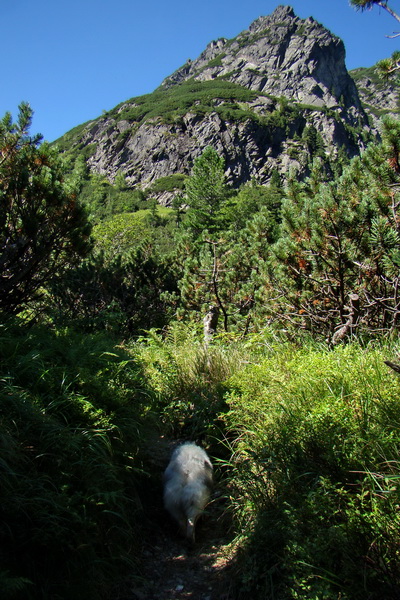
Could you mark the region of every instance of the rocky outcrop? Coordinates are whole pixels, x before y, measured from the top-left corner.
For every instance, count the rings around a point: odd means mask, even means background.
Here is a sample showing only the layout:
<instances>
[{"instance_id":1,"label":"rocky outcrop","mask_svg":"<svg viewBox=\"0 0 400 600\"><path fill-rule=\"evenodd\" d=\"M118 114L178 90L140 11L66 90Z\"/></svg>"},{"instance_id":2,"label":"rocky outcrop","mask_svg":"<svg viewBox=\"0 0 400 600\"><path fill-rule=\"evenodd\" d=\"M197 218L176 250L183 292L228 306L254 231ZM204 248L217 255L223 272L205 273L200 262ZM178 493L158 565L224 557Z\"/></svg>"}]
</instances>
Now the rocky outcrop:
<instances>
[{"instance_id":1,"label":"rocky outcrop","mask_svg":"<svg viewBox=\"0 0 400 600\"><path fill-rule=\"evenodd\" d=\"M371 124L377 129L379 129L379 122L383 115L387 115L398 118L400 105L400 84L398 80L384 79L379 76L376 66L368 68L359 68L351 71L350 74L356 84L359 95L365 111L369 116L371 120Z\"/></svg>"},{"instance_id":2,"label":"rocky outcrop","mask_svg":"<svg viewBox=\"0 0 400 600\"><path fill-rule=\"evenodd\" d=\"M346 109L346 118L357 123L362 113L362 108L355 85L345 68L345 50L343 42L311 17L305 20L296 17L291 6L279 6L270 16L257 18L249 28L232 40L221 39L211 42L197 60L187 63L163 82L162 86L166 87L192 78L202 81L222 77L248 88L271 95L287 97L294 101L315 106L341 110Z\"/></svg>"},{"instance_id":3,"label":"rocky outcrop","mask_svg":"<svg viewBox=\"0 0 400 600\"><path fill-rule=\"evenodd\" d=\"M368 120L359 97L356 86L345 67L345 50L342 41L313 19L300 20L289 6L279 6L270 16L258 18L250 27L231 40L221 39L211 42L197 60L189 61L164 81L154 94L125 102L109 113L65 135L59 142L60 150L85 153L90 170L105 175L112 181L118 172L123 172L129 185L147 188L159 179L178 173L189 174L196 157L210 144L225 158L228 180L235 186L252 179L266 184L275 168L284 173L294 169L302 176L307 172L311 152L305 141L306 134L311 128L328 157L334 157L342 146L350 157L360 151L369 132Z\"/></svg>"},{"instance_id":4,"label":"rocky outcrop","mask_svg":"<svg viewBox=\"0 0 400 600\"><path fill-rule=\"evenodd\" d=\"M176 173L188 174L195 158L210 144L225 158L227 180L236 186L252 179L266 184L275 168L286 173L291 167L301 172L308 159L308 152L299 138L306 126L312 126L324 136L327 151L335 152L337 148L343 145L356 154L357 144L349 141L349 135L343 122L322 112L302 111L286 126L263 125L251 119L243 121L225 121L215 112L200 116L194 113L187 113L180 121L173 125L159 121L145 121L121 143L118 126L112 128L106 118L97 123L95 129L89 128L82 140L83 144L96 144L96 150L87 162L92 171L104 174L113 179L119 170L124 172L127 183L133 186L141 185L144 189L160 178Z\"/></svg>"}]
</instances>

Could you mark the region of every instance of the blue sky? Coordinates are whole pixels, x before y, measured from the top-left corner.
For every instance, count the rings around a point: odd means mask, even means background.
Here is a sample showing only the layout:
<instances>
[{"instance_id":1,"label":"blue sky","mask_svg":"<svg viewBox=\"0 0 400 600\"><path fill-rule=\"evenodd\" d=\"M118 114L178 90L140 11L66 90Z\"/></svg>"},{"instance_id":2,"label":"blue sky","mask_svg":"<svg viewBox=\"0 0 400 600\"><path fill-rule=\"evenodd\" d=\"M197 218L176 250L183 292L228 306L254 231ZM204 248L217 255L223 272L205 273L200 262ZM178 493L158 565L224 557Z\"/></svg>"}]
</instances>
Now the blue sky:
<instances>
[{"instance_id":1,"label":"blue sky","mask_svg":"<svg viewBox=\"0 0 400 600\"><path fill-rule=\"evenodd\" d=\"M346 0L294 0L286 2L277 0L204 0L194 3L187 0L72 0L65 2L54 0L0 0L2 73L3 82L0 97L0 117L8 110L16 117L18 104L24 100L30 103L34 111L32 133L41 132L46 140L53 141L75 126L92 119L127 99L153 91L163 79L183 64L188 58L195 59L209 42L220 37L232 38L245 29L259 16L269 14L280 4L289 4L300 18L313 17L344 40L346 48L348 69L372 65L398 48L399 40L385 38L395 31L398 24L387 12L377 8L367 12L356 12ZM399 1L393 0L389 3L396 11Z\"/></svg>"}]
</instances>

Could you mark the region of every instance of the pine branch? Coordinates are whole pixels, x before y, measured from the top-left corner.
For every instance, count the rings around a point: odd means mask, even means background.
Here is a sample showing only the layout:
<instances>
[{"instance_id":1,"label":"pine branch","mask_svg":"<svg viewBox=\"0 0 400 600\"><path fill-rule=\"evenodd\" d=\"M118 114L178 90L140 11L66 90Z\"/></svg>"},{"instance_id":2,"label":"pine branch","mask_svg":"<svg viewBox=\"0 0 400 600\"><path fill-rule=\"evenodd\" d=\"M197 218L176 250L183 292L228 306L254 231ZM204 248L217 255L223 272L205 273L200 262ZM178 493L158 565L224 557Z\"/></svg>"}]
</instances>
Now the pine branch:
<instances>
[{"instance_id":1,"label":"pine branch","mask_svg":"<svg viewBox=\"0 0 400 600\"><path fill-rule=\"evenodd\" d=\"M377 2L377 4L385 10L394 18L399 22L400 22L400 16L395 13L391 8L387 6L387 2L381 1Z\"/></svg>"}]
</instances>

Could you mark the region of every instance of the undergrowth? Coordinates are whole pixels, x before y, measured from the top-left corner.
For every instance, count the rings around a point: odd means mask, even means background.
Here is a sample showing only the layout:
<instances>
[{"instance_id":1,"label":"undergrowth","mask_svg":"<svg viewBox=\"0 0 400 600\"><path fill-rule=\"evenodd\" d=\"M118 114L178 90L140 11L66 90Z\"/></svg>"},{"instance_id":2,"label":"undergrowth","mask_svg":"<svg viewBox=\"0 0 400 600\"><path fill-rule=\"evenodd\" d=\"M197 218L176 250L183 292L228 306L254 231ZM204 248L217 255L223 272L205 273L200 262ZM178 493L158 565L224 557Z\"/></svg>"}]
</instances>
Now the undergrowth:
<instances>
[{"instance_id":1,"label":"undergrowth","mask_svg":"<svg viewBox=\"0 0 400 600\"><path fill-rule=\"evenodd\" d=\"M8 321L0 326L0 467L2 473L0 491L0 586L2 599L98 599L107 597L117 578L128 572L131 576L138 572L140 530L143 519L139 489L144 478L139 451L141 443L142 399L140 370L122 349L114 346L107 337L99 335L81 335L67 330L58 332L37 326L29 327Z\"/></svg>"},{"instance_id":2,"label":"undergrowth","mask_svg":"<svg viewBox=\"0 0 400 600\"><path fill-rule=\"evenodd\" d=\"M283 345L265 360L247 367L227 381L229 392L225 399L230 408L223 416L232 453L230 461L231 479L236 489L232 506L240 539L236 569L237 597L315 600L333 598L359 599L398 598L400 591L400 549L398 540L400 495L398 491L400 435L400 382L382 361L396 349L364 348L353 344L330 351L322 348L296 348Z\"/></svg>"},{"instance_id":3,"label":"undergrowth","mask_svg":"<svg viewBox=\"0 0 400 600\"><path fill-rule=\"evenodd\" d=\"M162 334L153 330L148 332L130 348L136 358L142 365L146 383L152 391L155 401L153 409L160 416L163 428L170 436L178 436L199 440L211 435L216 435L218 427L218 416L224 408L224 383L230 375L239 368L242 356L234 344L226 344L222 341L209 347L205 346L199 331L192 325L175 324L168 329L167 333Z\"/></svg>"},{"instance_id":4,"label":"undergrowth","mask_svg":"<svg viewBox=\"0 0 400 600\"><path fill-rule=\"evenodd\" d=\"M304 339L289 343L268 331L243 339L221 335L205 347L200 330L181 322L162 332L148 331L143 337L118 344L108 336L6 322L0 327L0 467L3 473L0 494L0 584L4 600L113 598L115 582L140 575L142 529L149 526L145 503L160 504L153 495L160 492L160 468L146 461L146 453L158 437L195 440L206 446L214 462L224 515L231 514L235 537L231 553L236 556L227 569L231 597L285 600L361 600L396 599L400 596L399 518L400 380L383 362L395 359L399 349L395 343L362 345L355 342L332 350Z\"/></svg>"}]
</instances>

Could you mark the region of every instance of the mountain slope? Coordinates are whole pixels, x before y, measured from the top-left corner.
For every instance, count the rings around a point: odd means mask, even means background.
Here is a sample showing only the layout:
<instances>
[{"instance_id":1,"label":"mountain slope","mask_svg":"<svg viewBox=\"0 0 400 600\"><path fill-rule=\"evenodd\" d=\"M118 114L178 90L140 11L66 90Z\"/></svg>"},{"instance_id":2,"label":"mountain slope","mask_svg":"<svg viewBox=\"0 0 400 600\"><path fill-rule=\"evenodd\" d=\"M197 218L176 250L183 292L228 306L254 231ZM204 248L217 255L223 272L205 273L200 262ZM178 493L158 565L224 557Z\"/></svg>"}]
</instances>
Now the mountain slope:
<instances>
[{"instance_id":1,"label":"mountain slope","mask_svg":"<svg viewBox=\"0 0 400 600\"><path fill-rule=\"evenodd\" d=\"M367 113L370 116L375 127L379 128L379 120L382 116L387 115L398 117L400 105L400 84L399 80L386 80L379 77L375 66L368 68L360 68L350 71L350 74L356 84L360 98Z\"/></svg>"},{"instance_id":2,"label":"mountain slope","mask_svg":"<svg viewBox=\"0 0 400 600\"><path fill-rule=\"evenodd\" d=\"M76 128L57 141L59 148L74 155L83 154L91 171L103 174L112 181L118 172L124 173L128 185L145 189L161 178L190 173L193 161L207 145L213 145L224 158L228 179L235 186L252 179L262 184L268 182L274 170L284 173L295 170L301 176L308 172L312 158L319 155L326 159L334 159L340 148L349 156L357 154L370 137L370 127L354 82L345 68L345 51L343 42L311 18L304 20L298 18L290 7L279 6L270 16L259 18L247 29L231 40L221 39L210 43L198 59L188 62L165 80L153 94L131 99L99 118Z\"/></svg>"}]
</instances>

